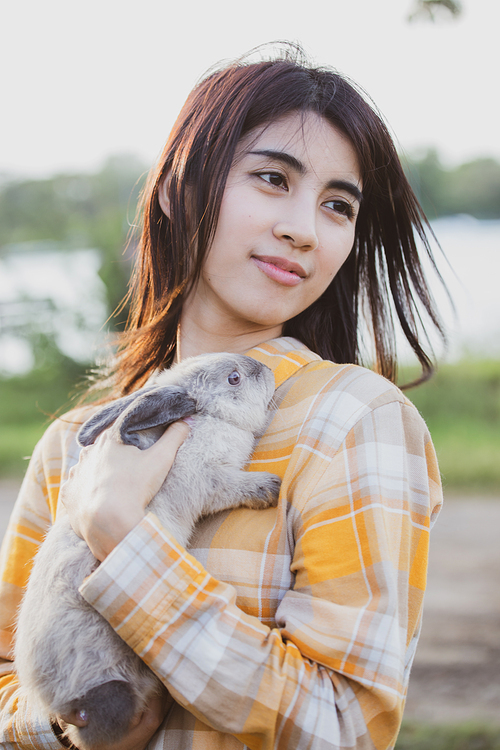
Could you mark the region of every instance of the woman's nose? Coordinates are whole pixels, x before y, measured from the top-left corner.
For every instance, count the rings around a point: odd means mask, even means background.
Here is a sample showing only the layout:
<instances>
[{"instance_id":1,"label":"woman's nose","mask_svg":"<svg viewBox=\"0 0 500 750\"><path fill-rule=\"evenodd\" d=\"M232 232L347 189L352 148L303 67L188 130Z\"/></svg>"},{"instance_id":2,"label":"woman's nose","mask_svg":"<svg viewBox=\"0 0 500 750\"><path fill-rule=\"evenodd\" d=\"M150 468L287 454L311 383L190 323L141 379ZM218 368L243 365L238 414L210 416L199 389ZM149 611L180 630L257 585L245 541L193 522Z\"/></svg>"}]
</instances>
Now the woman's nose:
<instances>
[{"instance_id":1,"label":"woman's nose","mask_svg":"<svg viewBox=\"0 0 500 750\"><path fill-rule=\"evenodd\" d=\"M290 242L295 247L307 250L315 249L318 245L318 240L316 222L316 211L309 207L294 205L290 202L286 215L282 215L273 228L274 235L279 239Z\"/></svg>"}]
</instances>

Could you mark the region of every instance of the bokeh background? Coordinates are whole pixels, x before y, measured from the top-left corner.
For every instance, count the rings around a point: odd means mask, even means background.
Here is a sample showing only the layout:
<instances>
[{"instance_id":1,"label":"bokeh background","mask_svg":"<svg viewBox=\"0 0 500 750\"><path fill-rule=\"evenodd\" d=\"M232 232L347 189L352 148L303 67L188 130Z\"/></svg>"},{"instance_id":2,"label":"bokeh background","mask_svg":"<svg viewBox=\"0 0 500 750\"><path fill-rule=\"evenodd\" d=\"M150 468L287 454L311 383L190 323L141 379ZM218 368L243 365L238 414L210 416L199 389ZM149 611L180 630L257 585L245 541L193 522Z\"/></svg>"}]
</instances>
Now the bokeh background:
<instances>
[{"instance_id":1,"label":"bokeh background","mask_svg":"<svg viewBox=\"0 0 500 750\"><path fill-rule=\"evenodd\" d=\"M500 547L497 536L500 519L500 106L498 102L500 2L492 0L376 0L255 0L251 3L156 0L89 0L81 4L70 0L18 0L1 10L2 136L0 143L0 530L2 534L29 455L52 415L69 404L69 396L126 316L108 321L125 292L134 247L125 240L134 221L138 195L148 170L158 156L185 97L200 76L218 61L236 58L255 47L278 39L299 42L314 63L332 66L356 81L376 103L394 134L409 177L433 226L439 268L453 296L455 312L439 284L433 288L449 333L449 348L435 350L441 367L432 381L408 393L429 424L440 460L446 503L433 535L424 631L413 671L404 727L397 748L500 749ZM415 373L414 363L404 355L400 381L408 381Z\"/></svg>"}]
</instances>

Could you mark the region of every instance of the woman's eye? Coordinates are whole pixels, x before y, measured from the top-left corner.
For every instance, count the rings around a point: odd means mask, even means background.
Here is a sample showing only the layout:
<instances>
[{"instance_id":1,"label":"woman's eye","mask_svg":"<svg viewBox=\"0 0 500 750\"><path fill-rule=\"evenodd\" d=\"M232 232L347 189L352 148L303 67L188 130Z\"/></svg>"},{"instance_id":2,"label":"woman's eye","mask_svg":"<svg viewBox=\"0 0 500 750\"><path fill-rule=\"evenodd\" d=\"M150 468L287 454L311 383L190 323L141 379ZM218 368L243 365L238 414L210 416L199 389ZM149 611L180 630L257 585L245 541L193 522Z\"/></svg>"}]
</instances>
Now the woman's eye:
<instances>
[{"instance_id":1,"label":"woman's eye","mask_svg":"<svg viewBox=\"0 0 500 750\"><path fill-rule=\"evenodd\" d=\"M259 175L263 180L276 187L286 187L286 180L284 176L280 173L268 172L263 173L259 173Z\"/></svg>"},{"instance_id":2,"label":"woman's eye","mask_svg":"<svg viewBox=\"0 0 500 750\"><path fill-rule=\"evenodd\" d=\"M335 199L328 201L324 204L336 213L340 214L349 218L353 218L355 214L353 206L347 201L338 199Z\"/></svg>"},{"instance_id":3,"label":"woman's eye","mask_svg":"<svg viewBox=\"0 0 500 750\"><path fill-rule=\"evenodd\" d=\"M227 380L230 385L235 386L239 384L241 379L240 374L235 370L228 376Z\"/></svg>"}]
</instances>

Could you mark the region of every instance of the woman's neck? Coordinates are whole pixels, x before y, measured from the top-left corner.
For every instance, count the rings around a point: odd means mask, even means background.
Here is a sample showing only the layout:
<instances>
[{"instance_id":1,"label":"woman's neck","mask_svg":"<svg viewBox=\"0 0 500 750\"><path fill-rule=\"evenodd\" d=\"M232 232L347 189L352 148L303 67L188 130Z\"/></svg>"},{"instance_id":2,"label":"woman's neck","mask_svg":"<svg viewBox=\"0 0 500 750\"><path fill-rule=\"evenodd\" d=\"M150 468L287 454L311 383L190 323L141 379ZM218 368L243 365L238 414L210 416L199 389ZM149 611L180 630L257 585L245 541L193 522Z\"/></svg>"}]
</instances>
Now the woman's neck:
<instances>
[{"instance_id":1,"label":"woman's neck","mask_svg":"<svg viewBox=\"0 0 500 750\"><path fill-rule=\"evenodd\" d=\"M199 310L187 300L183 307L181 318L177 333L176 361L181 361L189 357L215 352L226 352L243 353L263 342L280 336L282 332L282 324L266 327L235 321L229 318L222 320L220 316L212 314L207 309Z\"/></svg>"}]
</instances>

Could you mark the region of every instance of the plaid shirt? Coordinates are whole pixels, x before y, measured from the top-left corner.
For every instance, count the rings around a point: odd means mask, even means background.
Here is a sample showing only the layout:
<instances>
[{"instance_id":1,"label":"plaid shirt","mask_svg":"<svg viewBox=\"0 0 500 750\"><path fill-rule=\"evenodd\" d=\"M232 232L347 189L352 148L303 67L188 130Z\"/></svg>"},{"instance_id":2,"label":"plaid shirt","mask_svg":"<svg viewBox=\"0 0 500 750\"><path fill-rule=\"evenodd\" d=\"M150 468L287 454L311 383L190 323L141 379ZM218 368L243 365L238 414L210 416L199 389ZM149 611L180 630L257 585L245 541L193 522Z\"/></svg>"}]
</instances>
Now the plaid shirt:
<instances>
[{"instance_id":1,"label":"plaid shirt","mask_svg":"<svg viewBox=\"0 0 500 750\"><path fill-rule=\"evenodd\" d=\"M429 531L441 504L439 474L428 430L414 407L394 385L362 367L326 363L293 338L280 338L253 349L249 355L271 367L275 375L279 408L254 453L248 470L275 472L283 479L279 507L260 510L240 508L202 519L186 552L150 512L81 586L81 594L160 677L174 698L162 728L148 747L205 750L216 748L288 749L388 748L394 745L402 716L409 674L418 639L426 577ZM8 659L14 617L33 556L56 512L59 486L79 457L75 437L79 424L58 420L48 431L33 456L4 546L1 573L2 656ZM18 692L10 661L0 684L1 748L61 748L46 717L40 716Z\"/></svg>"}]
</instances>

